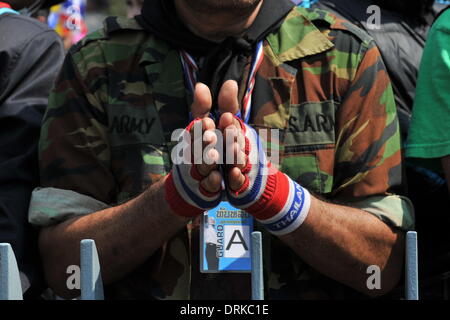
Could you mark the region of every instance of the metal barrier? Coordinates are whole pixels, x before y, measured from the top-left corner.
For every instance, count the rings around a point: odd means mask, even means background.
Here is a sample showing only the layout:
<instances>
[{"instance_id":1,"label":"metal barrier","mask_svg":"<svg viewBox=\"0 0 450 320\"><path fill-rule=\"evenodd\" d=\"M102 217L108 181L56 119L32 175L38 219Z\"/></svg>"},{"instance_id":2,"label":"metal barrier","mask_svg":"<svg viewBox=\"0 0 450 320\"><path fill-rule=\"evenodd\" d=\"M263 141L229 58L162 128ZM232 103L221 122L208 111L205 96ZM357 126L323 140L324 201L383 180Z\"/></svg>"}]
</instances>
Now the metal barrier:
<instances>
[{"instance_id":1,"label":"metal barrier","mask_svg":"<svg viewBox=\"0 0 450 320\"><path fill-rule=\"evenodd\" d=\"M252 235L251 251L252 259L252 300L264 300L264 291L263 268L262 241L262 234L259 232L253 232Z\"/></svg>"},{"instance_id":2,"label":"metal barrier","mask_svg":"<svg viewBox=\"0 0 450 320\"><path fill-rule=\"evenodd\" d=\"M406 237L406 241L405 274L405 290L406 300L419 300L419 285L418 262L417 232L408 232Z\"/></svg>"},{"instance_id":3,"label":"metal barrier","mask_svg":"<svg viewBox=\"0 0 450 320\"><path fill-rule=\"evenodd\" d=\"M0 300L23 300L22 289L18 267L12 247L8 244L0 244Z\"/></svg>"},{"instance_id":4,"label":"metal barrier","mask_svg":"<svg viewBox=\"0 0 450 320\"><path fill-rule=\"evenodd\" d=\"M100 264L98 254L94 240L82 240L80 247L81 273L80 285L81 287L81 300L104 300L103 287ZM23 300L22 290L18 267L12 248L9 244L0 244L0 300ZM406 237L405 290L406 300L419 300L419 294L417 232L408 232ZM264 296L262 236L260 232L253 232L252 237L252 300L263 300Z\"/></svg>"},{"instance_id":5,"label":"metal barrier","mask_svg":"<svg viewBox=\"0 0 450 320\"><path fill-rule=\"evenodd\" d=\"M81 300L104 300L103 285L98 254L94 240L82 240L81 243L80 259L81 263Z\"/></svg>"}]
</instances>

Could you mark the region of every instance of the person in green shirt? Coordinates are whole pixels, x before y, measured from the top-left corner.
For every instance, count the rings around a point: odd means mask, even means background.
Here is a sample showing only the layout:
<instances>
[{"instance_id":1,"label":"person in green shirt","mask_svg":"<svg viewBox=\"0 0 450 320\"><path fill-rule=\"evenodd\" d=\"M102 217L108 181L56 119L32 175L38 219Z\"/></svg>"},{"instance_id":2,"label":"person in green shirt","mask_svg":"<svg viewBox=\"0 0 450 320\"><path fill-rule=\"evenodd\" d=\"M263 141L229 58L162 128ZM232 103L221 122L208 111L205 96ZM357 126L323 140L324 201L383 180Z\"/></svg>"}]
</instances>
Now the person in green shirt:
<instances>
[{"instance_id":1,"label":"person in green shirt","mask_svg":"<svg viewBox=\"0 0 450 320\"><path fill-rule=\"evenodd\" d=\"M448 9L438 18L431 31L428 39L422 60L411 126L407 145L406 156L410 158L417 158L417 161L429 168L440 172L444 171L450 193L450 10Z\"/></svg>"},{"instance_id":2,"label":"person in green shirt","mask_svg":"<svg viewBox=\"0 0 450 320\"><path fill-rule=\"evenodd\" d=\"M430 188L430 192L424 192L417 203L421 203L423 207L416 207L416 230L420 236L419 247L421 254L418 266L421 271L422 283L430 284L422 287L422 297L426 299L442 299L443 297L438 289L426 280L437 276L447 271L450 266L450 261L445 258L449 251L450 236L448 234L448 227L450 223L450 199L449 195L450 189L450 10L446 9L438 18L430 31L424 51L420 68L408 139L406 143L405 153L409 163L413 165L416 170L420 170L425 173L440 187ZM416 185L421 182L409 180L408 184ZM446 183L449 188L447 192Z\"/></svg>"}]
</instances>

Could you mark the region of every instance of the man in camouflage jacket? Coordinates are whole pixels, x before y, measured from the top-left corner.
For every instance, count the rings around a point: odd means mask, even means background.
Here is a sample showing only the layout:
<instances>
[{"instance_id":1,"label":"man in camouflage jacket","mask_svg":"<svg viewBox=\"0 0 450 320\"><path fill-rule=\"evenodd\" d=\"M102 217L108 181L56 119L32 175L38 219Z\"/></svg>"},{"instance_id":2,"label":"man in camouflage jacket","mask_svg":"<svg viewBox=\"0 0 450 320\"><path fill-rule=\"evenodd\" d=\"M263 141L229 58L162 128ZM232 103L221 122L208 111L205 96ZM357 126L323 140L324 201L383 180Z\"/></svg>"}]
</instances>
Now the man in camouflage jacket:
<instances>
[{"instance_id":1,"label":"man in camouflage jacket","mask_svg":"<svg viewBox=\"0 0 450 320\"><path fill-rule=\"evenodd\" d=\"M79 241L86 238L95 239L99 252L103 278L109 298L192 299L250 299L250 277L246 274L205 275L199 272L199 219L185 219L174 214L164 197L165 181L171 169L172 132L188 125L193 98L186 85L179 53L164 40L146 31L133 19L107 18L103 29L92 34L70 50L50 100L42 130L40 147L41 189L35 190L30 208L30 221L41 227L40 244L48 283L60 296L73 297L80 293L66 288L67 266L79 264ZM402 273L405 231L414 227L413 210L408 200L396 195L402 184L402 169L399 129L391 85L379 52L371 38L349 23L323 11L292 8L279 29L264 39L264 58L257 77L250 124L257 129L278 129L281 133L280 170L313 194L310 214L302 226L290 234L279 237L264 232L264 262L266 297L270 299L322 299L358 297L362 294L380 296L396 286ZM381 270L382 289L372 291L367 288L367 267L377 265ZM220 21L221 11L210 19ZM174 0L181 7L186 0ZM243 97L243 90L239 90L239 102Z\"/></svg>"}]
</instances>

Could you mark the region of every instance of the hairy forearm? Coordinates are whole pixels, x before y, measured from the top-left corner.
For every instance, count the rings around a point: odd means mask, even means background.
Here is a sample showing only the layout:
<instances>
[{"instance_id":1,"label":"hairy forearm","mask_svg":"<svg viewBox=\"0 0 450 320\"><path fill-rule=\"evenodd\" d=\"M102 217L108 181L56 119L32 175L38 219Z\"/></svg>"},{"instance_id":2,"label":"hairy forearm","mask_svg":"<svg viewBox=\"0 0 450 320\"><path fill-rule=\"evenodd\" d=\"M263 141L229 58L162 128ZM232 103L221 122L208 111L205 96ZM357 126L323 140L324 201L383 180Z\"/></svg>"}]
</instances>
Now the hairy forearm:
<instances>
[{"instance_id":1,"label":"hairy forearm","mask_svg":"<svg viewBox=\"0 0 450 320\"><path fill-rule=\"evenodd\" d=\"M68 266L80 264L80 241L84 239L94 239L96 243L102 268L102 277L105 284L116 281L133 270L147 259L159 248L185 226L189 220L173 215L164 199L163 181L152 186L138 197L122 205L65 222L58 225L46 228L41 231L39 242L40 249L43 260L46 277L49 284L56 292L64 297L76 297L80 292L69 291L66 286L67 275L66 271Z\"/></svg>"},{"instance_id":2,"label":"hairy forearm","mask_svg":"<svg viewBox=\"0 0 450 320\"><path fill-rule=\"evenodd\" d=\"M315 269L329 277L347 285L358 291L371 295L381 295L387 293L397 284L402 272L404 245L404 234L400 231L396 232L383 222L369 213L358 209L332 204L313 198L310 212L304 224L294 232L282 238L298 255ZM367 268L373 264L381 268L381 291L369 291L366 284L368 279Z\"/></svg>"}]
</instances>

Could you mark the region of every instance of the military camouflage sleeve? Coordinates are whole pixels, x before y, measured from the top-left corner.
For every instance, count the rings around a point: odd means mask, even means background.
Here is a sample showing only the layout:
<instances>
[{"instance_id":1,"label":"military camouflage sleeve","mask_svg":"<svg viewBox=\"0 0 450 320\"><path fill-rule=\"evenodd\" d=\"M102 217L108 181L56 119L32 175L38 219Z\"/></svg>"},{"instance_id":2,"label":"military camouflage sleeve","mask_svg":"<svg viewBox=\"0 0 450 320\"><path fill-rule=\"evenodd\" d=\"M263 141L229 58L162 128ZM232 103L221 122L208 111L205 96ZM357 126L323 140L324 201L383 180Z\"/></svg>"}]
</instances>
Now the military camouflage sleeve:
<instances>
[{"instance_id":1,"label":"military camouflage sleeve","mask_svg":"<svg viewBox=\"0 0 450 320\"><path fill-rule=\"evenodd\" d=\"M107 116L104 109L104 98L101 93L106 85L105 69L98 53L98 45L94 41L82 50L77 51L75 46L67 56L55 86L50 96L48 108L44 117L39 148L41 184L43 188L50 188L68 190L90 197L107 204L115 202L115 193L116 183L110 169L110 150L107 135Z\"/></svg>"},{"instance_id":2,"label":"military camouflage sleeve","mask_svg":"<svg viewBox=\"0 0 450 320\"><path fill-rule=\"evenodd\" d=\"M412 205L408 199L394 195L399 192L402 185L402 162L399 127L393 93L388 75L377 48L372 40L368 46L362 46L361 59L359 66L346 94L341 103L336 119L337 137L333 195L336 199L346 202L352 199L352 206L357 207L372 213L393 226L405 229L412 229L414 222Z\"/></svg>"},{"instance_id":3,"label":"military camouflage sleeve","mask_svg":"<svg viewBox=\"0 0 450 320\"><path fill-rule=\"evenodd\" d=\"M46 188L37 188L33 191L29 207L28 218L29 223L35 226L42 227L46 227L77 217L83 216L109 208L109 206L91 197L80 194L72 191L48 187Z\"/></svg>"}]
</instances>

